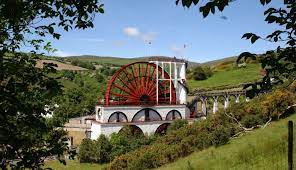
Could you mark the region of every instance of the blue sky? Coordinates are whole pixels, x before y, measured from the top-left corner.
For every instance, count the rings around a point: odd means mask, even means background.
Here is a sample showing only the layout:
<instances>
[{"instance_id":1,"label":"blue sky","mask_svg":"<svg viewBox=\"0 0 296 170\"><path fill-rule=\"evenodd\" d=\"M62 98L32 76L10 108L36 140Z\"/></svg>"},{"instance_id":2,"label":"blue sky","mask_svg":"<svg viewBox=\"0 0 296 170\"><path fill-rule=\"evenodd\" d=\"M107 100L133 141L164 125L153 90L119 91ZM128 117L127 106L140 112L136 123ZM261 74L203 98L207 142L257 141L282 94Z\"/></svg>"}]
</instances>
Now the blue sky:
<instances>
[{"instance_id":1,"label":"blue sky","mask_svg":"<svg viewBox=\"0 0 296 170\"><path fill-rule=\"evenodd\" d=\"M60 40L51 40L54 48L59 49L54 55L64 56L71 55L93 55L123 57L133 57L159 55L185 57L192 61L203 62L226 57L237 55L244 51L248 51L256 53L262 53L267 50L274 49L278 44L260 41L252 45L249 41L241 39L242 35L247 32L257 33L263 35L275 30L275 26L264 22L263 10L270 6L274 7L279 6L281 1L277 0L268 6L262 6L259 0L240 0L236 1L226 8L223 14L219 12L204 19L200 13L197 7L186 9L181 6L176 6L174 0L105 0L100 2L105 3L105 14L101 14L97 15L94 22L95 28L86 30L73 30L69 32L61 32L62 35ZM148 42L152 42L149 46ZM183 47L186 43L186 48ZM227 19L223 18L225 15Z\"/></svg>"}]
</instances>

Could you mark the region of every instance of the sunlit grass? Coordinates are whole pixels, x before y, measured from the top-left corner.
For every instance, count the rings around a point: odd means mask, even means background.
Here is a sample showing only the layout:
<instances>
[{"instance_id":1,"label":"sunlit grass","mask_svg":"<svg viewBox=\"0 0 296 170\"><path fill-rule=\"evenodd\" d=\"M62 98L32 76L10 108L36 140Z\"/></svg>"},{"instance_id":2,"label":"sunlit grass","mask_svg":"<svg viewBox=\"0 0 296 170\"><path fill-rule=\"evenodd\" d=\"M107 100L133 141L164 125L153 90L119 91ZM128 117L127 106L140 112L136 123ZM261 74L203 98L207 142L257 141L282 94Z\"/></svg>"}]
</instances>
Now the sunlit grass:
<instances>
[{"instance_id":1,"label":"sunlit grass","mask_svg":"<svg viewBox=\"0 0 296 170\"><path fill-rule=\"evenodd\" d=\"M213 76L205 80L199 81L194 80L190 80L189 79L188 84L191 89L198 88L208 88L220 86L236 85L240 83L249 82L258 80L261 76L259 75L260 65L258 64L248 64L246 68L232 68L225 70L215 72Z\"/></svg>"},{"instance_id":2,"label":"sunlit grass","mask_svg":"<svg viewBox=\"0 0 296 170\"><path fill-rule=\"evenodd\" d=\"M196 152L185 158L180 159L174 163L173 163L158 169L163 170L168 170L197 169L239 169L237 170L264 169L268 170L277 169L287 169L287 124L288 120L292 120L296 123L296 114L278 122L274 122L269 126L264 129L258 129L253 132L251 132L242 137L236 139L232 139L229 144L216 148L213 147L205 150ZM294 137L296 133L296 128L294 128ZM296 143L294 139L294 146ZM296 154L295 149L294 150L294 154ZM294 156L294 163L296 160Z\"/></svg>"}]
</instances>

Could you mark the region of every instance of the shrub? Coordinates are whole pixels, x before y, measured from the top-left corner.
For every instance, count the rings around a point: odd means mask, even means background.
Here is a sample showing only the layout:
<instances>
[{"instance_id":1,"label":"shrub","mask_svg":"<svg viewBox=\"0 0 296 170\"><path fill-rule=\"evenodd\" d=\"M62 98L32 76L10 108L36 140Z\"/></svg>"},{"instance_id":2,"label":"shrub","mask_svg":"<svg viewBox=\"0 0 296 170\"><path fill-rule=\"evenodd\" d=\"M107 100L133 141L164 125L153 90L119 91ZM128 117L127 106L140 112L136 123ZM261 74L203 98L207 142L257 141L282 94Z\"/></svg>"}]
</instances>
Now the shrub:
<instances>
[{"instance_id":1,"label":"shrub","mask_svg":"<svg viewBox=\"0 0 296 170\"><path fill-rule=\"evenodd\" d=\"M96 73L95 77L98 82L101 83L105 81L105 79L103 75L99 73Z\"/></svg>"},{"instance_id":2,"label":"shrub","mask_svg":"<svg viewBox=\"0 0 296 170\"><path fill-rule=\"evenodd\" d=\"M94 147L94 142L90 139L86 138L85 140L84 138L80 146L79 147L78 156L80 163L91 162L95 162L95 151L93 145Z\"/></svg>"},{"instance_id":3,"label":"shrub","mask_svg":"<svg viewBox=\"0 0 296 170\"><path fill-rule=\"evenodd\" d=\"M177 120L173 122L173 123L168 126L167 133L171 133L169 132L174 131L181 128L182 127L188 124L188 121L183 119L179 119L181 120Z\"/></svg>"},{"instance_id":4,"label":"shrub","mask_svg":"<svg viewBox=\"0 0 296 170\"><path fill-rule=\"evenodd\" d=\"M62 75L64 78L72 81L75 77L75 72L68 70L64 70L63 73L63 75Z\"/></svg>"},{"instance_id":5,"label":"shrub","mask_svg":"<svg viewBox=\"0 0 296 170\"><path fill-rule=\"evenodd\" d=\"M76 59L74 60L72 60L71 63L73 65L81 67L92 70L95 70L96 68L92 63L83 61Z\"/></svg>"},{"instance_id":6,"label":"shrub","mask_svg":"<svg viewBox=\"0 0 296 170\"><path fill-rule=\"evenodd\" d=\"M221 114L216 114L203 121L198 122L193 124L176 123L175 127L180 127L177 129L172 128L170 132L166 135L157 139L158 140L151 144L116 158L113 161L110 165L110 169L140 169L155 168L173 161L177 159L188 155L193 152L196 148L203 149L212 145L218 146L227 143L229 139L233 132L233 124L230 119ZM178 126L181 124L183 126Z\"/></svg>"},{"instance_id":7,"label":"shrub","mask_svg":"<svg viewBox=\"0 0 296 170\"><path fill-rule=\"evenodd\" d=\"M226 129L228 128L221 126L223 125L220 125L216 126L214 131L212 132L210 137L211 139L212 145L217 146L223 145L227 143L229 140L231 136L230 133L229 129Z\"/></svg>"},{"instance_id":8,"label":"shrub","mask_svg":"<svg viewBox=\"0 0 296 170\"><path fill-rule=\"evenodd\" d=\"M109 141L106 137L105 135L100 135L98 139L94 142L95 154L96 162L101 163L105 163L110 161L111 156L111 152L112 146Z\"/></svg>"},{"instance_id":9,"label":"shrub","mask_svg":"<svg viewBox=\"0 0 296 170\"><path fill-rule=\"evenodd\" d=\"M207 78L206 74L201 66L198 66L193 69L193 74L192 72L194 80L203 80L207 79Z\"/></svg>"},{"instance_id":10,"label":"shrub","mask_svg":"<svg viewBox=\"0 0 296 170\"><path fill-rule=\"evenodd\" d=\"M209 66L204 66L206 67L203 67L204 72L207 78L211 77L213 75L213 71L212 70Z\"/></svg>"},{"instance_id":11,"label":"shrub","mask_svg":"<svg viewBox=\"0 0 296 170\"><path fill-rule=\"evenodd\" d=\"M263 124L263 120L261 116L260 118L260 115L256 115L250 114L251 115L247 115L242 118L241 122L244 127L249 128L257 126L255 125L259 125Z\"/></svg>"}]
</instances>

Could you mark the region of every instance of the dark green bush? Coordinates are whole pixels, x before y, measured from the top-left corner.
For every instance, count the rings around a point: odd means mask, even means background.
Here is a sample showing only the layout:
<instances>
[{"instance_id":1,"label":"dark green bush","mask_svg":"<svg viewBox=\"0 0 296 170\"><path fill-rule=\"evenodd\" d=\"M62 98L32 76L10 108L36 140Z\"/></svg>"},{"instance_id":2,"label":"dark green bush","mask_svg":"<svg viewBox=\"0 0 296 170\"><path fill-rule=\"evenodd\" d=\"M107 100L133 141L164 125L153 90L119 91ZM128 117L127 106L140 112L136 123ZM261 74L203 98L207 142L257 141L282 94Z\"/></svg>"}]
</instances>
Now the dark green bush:
<instances>
[{"instance_id":1,"label":"dark green bush","mask_svg":"<svg viewBox=\"0 0 296 170\"><path fill-rule=\"evenodd\" d=\"M231 136L230 134L230 130L227 128L221 125L217 125L219 126L216 126L214 131L212 132L210 137L211 139L212 145L214 146L218 146L226 144L229 140Z\"/></svg>"},{"instance_id":2,"label":"dark green bush","mask_svg":"<svg viewBox=\"0 0 296 170\"><path fill-rule=\"evenodd\" d=\"M193 79L196 80L203 80L207 79L206 73L204 71L202 67L198 66L193 69L193 74L192 72L193 76Z\"/></svg>"},{"instance_id":3,"label":"dark green bush","mask_svg":"<svg viewBox=\"0 0 296 170\"><path fill-rule=\"evenodd\" d=\"M78 156L79 160L81 163L90 162L96 162L95 155L95 150L93 146L94 146L94 141L90 139L86 138L85 140L84 138L79 148Z\"/></svg>"},{"instance_id":4,"label":"dark green bush","mask_svg":"<svg viewBox=\"0 0 296 170\"><path fill-rule=\"evenodd\" d=\"M247 128L256 127L254 126L259 125L263 124L263 120L261 116L260 118L260 115L247 115L243 117L241 121L242 125Z\"/></svg>"},{"instance_id":5,"label":"dark green bush","mask_svg":"<svg viewBox=\"0 0 296 170\"><path fill-rule=\"evenodd\" d=\"M111 152L112 146L109 141L104 135L100 135L99 137L94 143L95 152L96 162L101 163L105 163L110 161L111 157Z\"/></svg>"},{"instance_id":6,"label":"dark green bush","mask_svg":"<svg viewBox=\"0 0 296 170\"><path fill-rule=\"evenodd\" d=\"M96 68L92 63L83 61L76 59L74 60L72 60L71 63L73 65L81 67L92 70L95 70Z\"/></svg>"},{"instance_id":7,"label":"dark green bush","mask_svg":"<svg viewBox=\"0 0 296 170\"><path fill-rule=\"evenodd\" d=\"M110 143L107 138L103 135L100 135L98 139L96 140L87 139L87 138L83 140L79 148L78 157L81 163L87 163L85 162L92 163L105 163L110 161L111 155L111 151L112 147Z\"/></svg>"},{"instance_id":8,"label":"dark green bush","mask_svg":"<svg viewBox=\"0 0 296 170\"><path fill-rule=\"evenodd\" d=\"M188 124L188 121L183 119L179 119L181 120L177 120L172 123L168 126L167 133L171 133L169 132L177 130L184 126Z\"/></svg>"}]
</instances>

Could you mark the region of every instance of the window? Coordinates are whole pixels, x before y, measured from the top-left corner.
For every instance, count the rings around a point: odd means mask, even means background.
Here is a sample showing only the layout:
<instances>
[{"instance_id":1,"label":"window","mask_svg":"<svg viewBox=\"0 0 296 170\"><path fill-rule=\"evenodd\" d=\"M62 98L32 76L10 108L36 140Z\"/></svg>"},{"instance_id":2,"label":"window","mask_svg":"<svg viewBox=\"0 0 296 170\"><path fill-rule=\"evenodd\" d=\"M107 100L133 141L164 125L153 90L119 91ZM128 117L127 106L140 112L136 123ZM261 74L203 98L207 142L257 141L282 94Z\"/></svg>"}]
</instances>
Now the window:
<instances>
[{"instance_id":1,"label":"window","mask_svg":"<svg viewBox=\"0 0 296 170\"><path fill-rule=\"evenodd\" d=\"M86 137L87 138L89 138L90 140L91 136L91 131L87 130L85 131Z\"/></svg>"}]
</instances>

